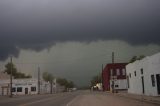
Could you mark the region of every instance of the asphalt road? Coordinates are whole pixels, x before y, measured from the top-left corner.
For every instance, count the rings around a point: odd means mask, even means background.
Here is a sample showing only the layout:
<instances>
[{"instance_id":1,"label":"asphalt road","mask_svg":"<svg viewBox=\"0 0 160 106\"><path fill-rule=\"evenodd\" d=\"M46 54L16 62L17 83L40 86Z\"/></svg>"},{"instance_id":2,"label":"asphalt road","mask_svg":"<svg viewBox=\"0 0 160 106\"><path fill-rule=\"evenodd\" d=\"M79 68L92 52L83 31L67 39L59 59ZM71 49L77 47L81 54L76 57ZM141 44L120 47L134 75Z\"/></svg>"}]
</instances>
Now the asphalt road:
<instances>
[{"instance_id":1,"label":"asphalt road","mask_svg":"<svg viewBox=\"0 0 160 106\"><path fill-rule=\"evenodd\" d=\"M160 105L156 104L146 102L139 100L137 100L133 99L120 96L119 96L115 94L106 93L102 92L91 92L91 93L80 95L75 98L70 102L69 102L67 106L158 106Z\"/></svg>"},{"instance_id":2,"label":"asphalt road","mask_svg":"<svg viewBox=\"0 0 160 106\"><path fill-rule=\"evenodd\" d=\"M82 92L77 91L79 92L71 92L63 93L53 94L37 95L20 96L14 96L13 98L5 97L0 97L0 106L66 106L68 102L69 102L75 97L81 93Z\"/></svg>"},{"instance_id":3,"label":"asphalt road","mask_svg":"<svg viewBox=\"0 0 160 106\"><path fill-rule=\"evenodd\" d=\"M73 92L54 94L37 95L19 96L14 96L13 98L5 97L0 97L0 106L160 106L158 105L149 103L135 100L129 99L131 98L122 97L107 93L101 92L80 91L79 91L75 91L77 92Z\"/></svg>"}]
</instances>

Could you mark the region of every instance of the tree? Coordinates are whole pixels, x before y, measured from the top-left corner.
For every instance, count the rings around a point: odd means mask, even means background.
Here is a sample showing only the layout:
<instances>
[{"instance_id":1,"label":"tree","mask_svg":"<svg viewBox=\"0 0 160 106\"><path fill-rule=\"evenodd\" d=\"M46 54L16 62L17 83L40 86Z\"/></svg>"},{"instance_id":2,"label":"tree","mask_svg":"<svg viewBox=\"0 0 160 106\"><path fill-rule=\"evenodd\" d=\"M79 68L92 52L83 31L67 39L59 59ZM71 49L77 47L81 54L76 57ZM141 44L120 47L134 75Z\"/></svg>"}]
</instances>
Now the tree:
<instances>
[{"instance_id":1,"label":"tree","mask_svg":"<svg viewBox=\"0 0 160 106\"><path fill-rule=\"evenodd\" d=\"M75 86L73 82L74 81L68 81L67 79L63 78L58 78L57 81L57 83L61 85L62 86L64 86L67 91L67 88L73 88Z\"/></svg>"},{"instance_id":2,"label":"tree","mask_svg":"<svg viewBox=\"0 0 160 106\"><path fill-rule=\"evenodd\" d=\"M44 72L42 76L44 80L50 83L50 93L53 93L52 89L53 85L54 76L51 74L47 72Z\"/></svg>"},{"instance_id":3,"label":"tree","mask_svg":"<svg viewBox=\"0 0 160 106\"><path fill-rule=\"evenodd\" d=\"M139 60L141 60L146 57L144 55L140 55L138 59Z\"/></svg>"},{"instance_id":4,"label":"tree","mask_svg":"<svg viewBox=\"0 0 160 106\"><path fill-rule=\"evenodd\" d=\"M73 88L74 86L74 85L73 81L69 81L67 84L67 88Z\"/></svg>"},{"instance_id":5,"label":"tree","mask_svg":"<svg viewBox=\"0 0 160 106\"><path fill-rule=\"evenodd\" d=\"M11 66L12 68L12 75L15 77L17 73L17 70L14 64L9 62L9 64L8 62L5 66L5 68L4 72L8 73L6 74L11 74Z\"/></svg>"},{"instance_id":6,"label":"tree","mask_svg":"<svg viewBox=\"0 0 160 106\"><path fill-rule=\"evenodd\" d=\"M143 55L138 56L140 57L136 56L133 56L131 60L130 59L129 63L132 63L136 61L137 60L141 60L146 57Z\"/></svg>"},{"instance_id":7,"label":"tree","mask_svg":"<svg viewBox=\"0 0 160 106\"><path fill-rule=\"evenodd\" d=\"M91 86L95 86L97 83L101 83L102 79L102 77L99 73L99 75L97 75L93 77L92 76L91 82Z\"/></svg>"},{"instance_id":8,"label":"tree","mask_svg":"<svg viewBox=\"0 0 160 106\"><path fill-rule=\"evenodd\" d=\"M12 76L17 79L18 78L31 78L33 76L29 75L25 75L24 73L18 72L16 66L12 63L8 62L10 63L8 63L5 65L5 69L4 72L8 73L6 74L11 74L11 67L12 69Z\"/></svg>"},{"instance_id":9,"label":"tree","mask_svg":"<svg viewBox=\"0 0 160 106\"><path fill-rule=\"evenodd\" d=\"M137 60L137 56L133 56L131 60L130 59L129 63L132 63L136 61Z\"/></svg>"},{"instance_id":10,"label":"tree","mask_svg":"<svg viewBox=\"0 0 160 106\"><path fill-rule=\"evenodd\" d=\"M61 85L62 86L66 86L68 82L65 78L58 78L57 81L57 83Z\"/></svg>"}]
</instances>

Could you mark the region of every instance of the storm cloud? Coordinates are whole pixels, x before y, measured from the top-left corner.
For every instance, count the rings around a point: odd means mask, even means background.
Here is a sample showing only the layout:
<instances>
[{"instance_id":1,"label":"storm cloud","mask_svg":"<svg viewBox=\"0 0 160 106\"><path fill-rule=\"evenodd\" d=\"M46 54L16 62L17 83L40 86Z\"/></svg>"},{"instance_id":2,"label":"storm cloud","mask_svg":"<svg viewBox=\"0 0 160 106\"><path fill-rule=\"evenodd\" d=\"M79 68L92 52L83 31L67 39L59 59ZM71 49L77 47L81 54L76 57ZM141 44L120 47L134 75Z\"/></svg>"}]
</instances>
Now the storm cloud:
<instances>
[{"instance_id":1,"label":"storm cloud","mask_svg":"<svg viewBox=\"0 0 160 106\"><path fill-rule=\"evenodd\" d=\"M17 57L19 53L20 49L29 49L39 51L44 49L49 48L57 42L74 41L83 42L87 42L101 40L122 40L131 44L136 45L156 44L160 45L160 1L158 0L1 0L0 3L0 60L4 60L11 54Z\"/></svg>"}]
</instances>

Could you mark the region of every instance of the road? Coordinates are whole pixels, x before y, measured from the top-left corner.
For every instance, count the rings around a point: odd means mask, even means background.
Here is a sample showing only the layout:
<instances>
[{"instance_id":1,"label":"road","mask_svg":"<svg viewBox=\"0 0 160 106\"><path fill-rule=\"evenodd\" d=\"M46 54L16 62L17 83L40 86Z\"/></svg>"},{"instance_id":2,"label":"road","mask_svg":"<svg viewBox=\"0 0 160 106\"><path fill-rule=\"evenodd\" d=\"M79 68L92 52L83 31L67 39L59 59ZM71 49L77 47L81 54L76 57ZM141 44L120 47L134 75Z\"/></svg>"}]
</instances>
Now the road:
<instances>
[{"instance_id":1,"label":"road","mask_svg":"<svg viewBox=\"0 0 160 106\"><path fill-rule=\"evenodd\" d=\"M159 105L147 103L145 102L134 100L133 100L129 98L122 97L107 93L99 92L80 91L79 91L75 92L73 92L54 94L36 95L20 96L15 96L12 98L4 97L0 97L0 106L159 106Z\"/></svg>"},{"instance_id":2,"label":"road","mask_svg":"<svg viewBox=\"0 0 160 106\"><path fill-rule=\"evenodd\" d=\"M129 98L123 97L124 96L119 96L115 94L106 93L102 92L90 92L92 93L84 94L80 95L75 98L70 102L69 101L68 106L159 106L158 104L154 104L146 102L140 101L142 100L137 100Z\"/></svg>"},{"instance_id":3,"label":"road","mask_svg":"<svg viewBox=\"0 0 160 106\"><path fill-rule=\"evenodd\" d=\"M71 93L73 92L69 92L67 93L63 93L53 94L37 95L20 96L14 96L13 98L5 97L0 97L0 106L67 106L65 105L80 93L81 92L77 92Z\"/></svg>"}]
</instances>

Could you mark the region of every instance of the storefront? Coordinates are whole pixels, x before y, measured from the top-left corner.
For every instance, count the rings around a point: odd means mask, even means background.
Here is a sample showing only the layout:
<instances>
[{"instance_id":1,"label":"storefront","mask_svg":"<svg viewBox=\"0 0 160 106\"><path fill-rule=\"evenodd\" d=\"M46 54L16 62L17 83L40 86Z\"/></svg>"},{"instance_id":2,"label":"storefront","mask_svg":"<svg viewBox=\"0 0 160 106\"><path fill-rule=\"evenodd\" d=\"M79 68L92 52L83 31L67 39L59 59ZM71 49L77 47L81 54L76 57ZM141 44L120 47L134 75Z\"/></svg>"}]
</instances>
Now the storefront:
<instances>
[{"instance_id":1,"label":"storefront","mask_svg":"<svg viewBox=\"0 0 160 106\"><path fill-rule=\"evenodd\" d=\"M15 95L19 95L38 94L38 80L36 79L30 78L28 79L13 79L12 88L12 94ZM10 95L10 80L8 79L3 79L5 80L0 80L0 95ZM46 82L41 80L40 83L40 91L41 95L43 93L50 93L50 86L49 82Z\"/></svg>"}]
</instances>

